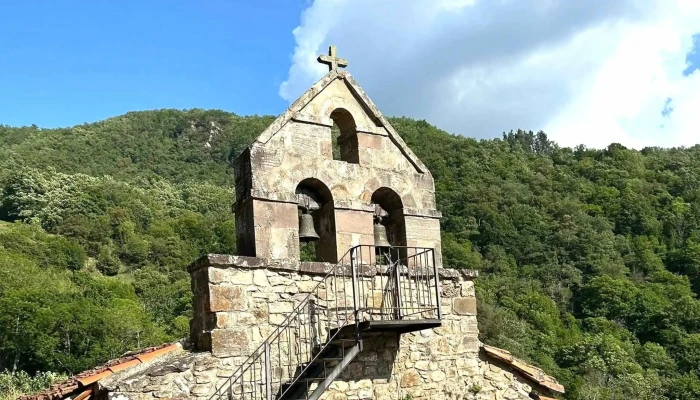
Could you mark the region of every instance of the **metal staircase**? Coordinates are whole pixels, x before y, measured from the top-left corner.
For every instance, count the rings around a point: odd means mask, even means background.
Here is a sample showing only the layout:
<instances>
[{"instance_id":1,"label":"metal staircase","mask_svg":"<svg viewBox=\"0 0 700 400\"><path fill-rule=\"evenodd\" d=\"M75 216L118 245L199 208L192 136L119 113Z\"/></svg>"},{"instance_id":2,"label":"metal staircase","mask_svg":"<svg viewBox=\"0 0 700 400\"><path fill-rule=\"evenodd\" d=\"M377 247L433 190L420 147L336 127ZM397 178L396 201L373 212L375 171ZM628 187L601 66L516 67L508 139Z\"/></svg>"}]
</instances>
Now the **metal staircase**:
<instances>
[{"instance_id":1,"label":"metal staircase","mask_svg":"<svg viewBox=\"0 0 700 400\"><path fill-rule=\"evenodd\" d=\"M319 277L314 288L272 332L269 336L216 391L210 399L247 400L314 400L319 398L363 349L363 338L367 333L392 331L402 333L440 326L441 320L439 279L434 250L430 248L404 247L379 248L363 245L353 247L323 277Z\"/></svg>"}]
</instances>

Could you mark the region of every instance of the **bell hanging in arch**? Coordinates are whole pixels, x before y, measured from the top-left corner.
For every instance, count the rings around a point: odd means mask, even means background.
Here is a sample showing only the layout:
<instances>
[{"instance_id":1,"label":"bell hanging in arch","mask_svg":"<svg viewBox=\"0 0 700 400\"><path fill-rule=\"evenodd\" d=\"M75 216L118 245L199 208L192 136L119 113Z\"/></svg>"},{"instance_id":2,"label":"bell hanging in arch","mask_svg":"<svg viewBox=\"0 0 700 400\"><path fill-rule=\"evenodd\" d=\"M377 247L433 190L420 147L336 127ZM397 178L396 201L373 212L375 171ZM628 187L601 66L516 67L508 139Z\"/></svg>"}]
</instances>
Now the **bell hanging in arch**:
<instances>
[{"instance_id":1,"label":"bell hanging in arch","mask_svg":"<svg viewBox=\"0 0 700 400\"><path fill-rule=\"evenodd\" d=\"M315 231L313 218L311 214L310 215L306 209L302 209L302 213L299 218L299 240L305 243L319 240L320 236Z\"/></svg>"},{"instance_id":2,"label":"bell hanging in arch","mask_svg":"<svg viewBox=\"0 0 700 400\"><path fill-rule=\"evenodd\" d=\"M387 234L386 227L379 222L380 221L375 221L374 228L374 237L375 247L378 249L388 248L392 246L391 245L388 240Z\"/></svg>"}]
</instances>

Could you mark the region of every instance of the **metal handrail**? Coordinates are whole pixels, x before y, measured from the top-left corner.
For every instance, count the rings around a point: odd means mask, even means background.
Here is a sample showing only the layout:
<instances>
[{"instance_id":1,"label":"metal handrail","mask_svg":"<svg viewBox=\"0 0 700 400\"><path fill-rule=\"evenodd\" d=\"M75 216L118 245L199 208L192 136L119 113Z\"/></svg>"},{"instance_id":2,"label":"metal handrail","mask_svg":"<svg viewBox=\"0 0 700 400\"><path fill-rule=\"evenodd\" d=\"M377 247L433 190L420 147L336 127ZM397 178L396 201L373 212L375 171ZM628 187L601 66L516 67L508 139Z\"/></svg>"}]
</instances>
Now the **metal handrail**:
<instances>
[{"instance_id":1,"label":"metal handrail","mask_svg":"<svg viewBox=\"0 0 700 400\"><path fill-rule=\"evenodd\" d=\"M222 389L226 389L229 398L232 398L233 393L231 391L238 379L242 379L245 373L252 368L259 359L264 356L265 374L265 396L267 400L271 400L272 391L271 382L272 372L270 351L273 342L278 341L282 333L289 327L290 323L300 316L305 308L311 306L311 300L317 297L315 294L326 282L331 277L336 278L338 270L347 266L343 261L355 248L351 248L341 259L341 261L334 265L325 275L321 280L299 304L292 311L268 337L241 365L230 377L226 379L210 398L211 399L223 396ZM326 343L330 342L340 330L342 326L338 326L332 338L324 342ZM302 373L297 373L295 379L289 383L294 383ZM318 352L314 358L308 361L313 362L320 352ZM286 393L286 390L279 395L282 396ZM347 318L345 318L346 323L343 326L347 325ZM304 369L308 368L309 363Z\"/></svg>"},{"instance_id":2,"label":"metal handrail","mask_svg":"<svg viewBox=\"0 0 700 400\"><path fill-rule=\"evenodd\" d=\"M360 339L359 322L376 320L378 315L380 320L410 319L429 316L441 319L439 280L434 250L430 248L399 246L379 249L374 246L359 245L350 248L336 264L332 266L315 286L271 333L216 390L210 399L226 396L230 399L243 398L272 400L282 398L321 356L333 340L337 338L343 328L354 322L355 341ZM376 270L371 276L357 270L376 266ZM348 307L348 282L351 286L353 308ZM307 339L309 346L308 353L303 350L303 339ZM320 337L324 321L328 337ZM339 307L341 294L344 307ZM292 336L299 338L292 345ZM328 287L332 287L330 298ZM306 320L306 310L310 311ZM325 288L325 297L321 295ZM280 379L275 380L275 373ZM335 319L331 318L333 311Z\"/></svg>"},{"instance_id":3,"label":"metal handrail","mask_svg":"<svg viewBox=\"0 0 700 400\"><path fill-rule=\"evenodd\" d=\"M354 248L360 257L356 265L384 267L376 273L380 278L373 281L368 285L355 284L358 290L358 297L370 299L356 311L364 316L357 319L370 320L378 318L382 320L411 319L428 318L441 319L439 272L434 249L425 247L393 246L389 248L380 248L370 245L362 245ZM375 294L381 290L383 303L378 304L375 296L368 296L368 291ZM385 295L390 296L384 300Z\"/></svg>"}]
</instances>

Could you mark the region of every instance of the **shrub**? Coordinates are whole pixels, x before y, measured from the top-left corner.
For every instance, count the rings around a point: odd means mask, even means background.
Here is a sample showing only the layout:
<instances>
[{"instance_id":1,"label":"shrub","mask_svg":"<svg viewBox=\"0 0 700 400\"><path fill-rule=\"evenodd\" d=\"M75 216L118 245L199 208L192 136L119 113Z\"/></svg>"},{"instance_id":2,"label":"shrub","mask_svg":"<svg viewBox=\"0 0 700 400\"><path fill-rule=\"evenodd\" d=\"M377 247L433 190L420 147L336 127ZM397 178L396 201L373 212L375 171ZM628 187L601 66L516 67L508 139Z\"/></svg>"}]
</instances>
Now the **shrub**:
<instances>
[{"instance_id":1,"label":"shrub","mask_svg":"<svg viewBox=\"0 0 700 400\"><path fill-rule=\"evenodd\" d=\"M107 276L112 276L116 275L119 271L120 266L120 262L118 258L114 255L111 246L101 246L97 260L96 268L103 274Z\"/></svg>"},{"instance_id":2,"label":"shrub","mask_svg":"<svg viewBox=\"0 0 700 400\"><path fill-rule=\"evenodd\" d=\"M37 392L46 388L56 382L66 379L66 376L57 374L52 372L39 372L35 375L31 376L27 373L23 371L12 373L8 371L0 372L0 400L13 400L22 395Z\"/></svg>"}]
</instances>

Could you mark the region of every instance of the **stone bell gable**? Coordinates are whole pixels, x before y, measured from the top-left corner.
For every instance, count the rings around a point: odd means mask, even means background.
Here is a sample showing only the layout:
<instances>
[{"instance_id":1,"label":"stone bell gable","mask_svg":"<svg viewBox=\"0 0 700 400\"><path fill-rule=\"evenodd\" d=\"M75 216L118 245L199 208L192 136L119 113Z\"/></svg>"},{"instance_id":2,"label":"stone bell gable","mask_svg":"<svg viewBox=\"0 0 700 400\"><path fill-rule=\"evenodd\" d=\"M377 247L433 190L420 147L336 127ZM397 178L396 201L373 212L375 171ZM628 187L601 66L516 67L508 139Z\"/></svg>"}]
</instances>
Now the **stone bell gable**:
<instances>
[{"instance_id":1,"label":"stone bell gable","mask_svg":"<svg viewBox=\"0 0 700 400\"><path fill-rule=\"evenodd\" d=\"M305 93L269 126L234 162L236 181L236 200L235 205L238 254L263 258L298 260L300 248L299 237L299 196L304 195L311 207L315 228L320 237L316 250L316 261L335 262L352 246L374 244L373 224L378 208L392 245L436 248L437 264L440 264L440 213L436 210L433 178L426 166L418 159L347 71L333 69ZM340 159L334 159L332 129L334 124L340 129L336 144L340 149Z\"/></svg>"},{"instance_id":2,"label":"stone bell gable","mask_svg":"<svg viewBox=\"0 0 700 400\"><path fill-rule=\"evenodd\" d=\"M478 271L443 269L440 254L440 229L432 175L405 144L348 73L337 69L348 64L331 45L328 56L319 57L331 70L270 126L235 160L236 200L234 205L239 255L207 255L187 267L191 276L193 307L190 340L136 352L69 379L24 400L149 400L160 399L241 400L247 399L288 400L400 400L514 400L549 399L543 395L564 393L564 387L541 370L505 350L479 343L475 283ZM315 242L315 263L300 259L300 243ZM340 133L335 139L334 124ZM341 154L334 157L335 145Z\"/></svg>"}]
</instances>

